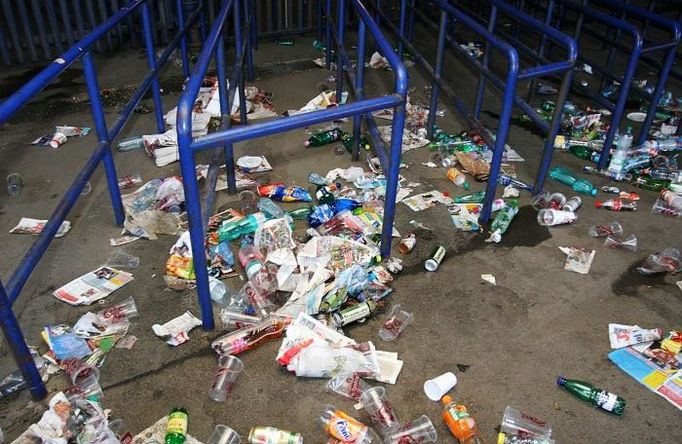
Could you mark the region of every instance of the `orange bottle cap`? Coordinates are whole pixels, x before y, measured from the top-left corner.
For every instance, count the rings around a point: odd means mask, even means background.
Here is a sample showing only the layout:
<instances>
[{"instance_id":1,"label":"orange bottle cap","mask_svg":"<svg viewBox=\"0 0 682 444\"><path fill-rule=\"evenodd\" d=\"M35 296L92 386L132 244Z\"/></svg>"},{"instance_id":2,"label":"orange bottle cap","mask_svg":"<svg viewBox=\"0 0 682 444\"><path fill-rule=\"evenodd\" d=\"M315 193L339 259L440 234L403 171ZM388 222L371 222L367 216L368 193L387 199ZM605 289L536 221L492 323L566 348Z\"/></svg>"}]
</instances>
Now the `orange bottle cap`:
<instances>
[{"instance_id":1,"label":"orange bottle cap","mask_svg":"<svg viewBox=\"0 0 682 444\"><path fill-rule=\"evenodd\" d=\"M441 403L445 405L449 404L454 401L452 399L449 395L446 395L441 398Z\"/></svg>"}]
</instances>

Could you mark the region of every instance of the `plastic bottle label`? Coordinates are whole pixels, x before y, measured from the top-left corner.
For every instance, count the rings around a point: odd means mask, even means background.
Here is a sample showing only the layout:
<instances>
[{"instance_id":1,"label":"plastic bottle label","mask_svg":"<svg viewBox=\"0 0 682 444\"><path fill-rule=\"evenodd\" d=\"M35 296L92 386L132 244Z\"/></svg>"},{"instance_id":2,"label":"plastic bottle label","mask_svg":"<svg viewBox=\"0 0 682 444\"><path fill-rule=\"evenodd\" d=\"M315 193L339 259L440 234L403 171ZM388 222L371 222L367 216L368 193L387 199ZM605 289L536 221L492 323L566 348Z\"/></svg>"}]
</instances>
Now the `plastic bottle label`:
<instances>
[{"instance_id":1,"label":"plastic bottle label","mask_svg":"<svg viewBox=\"0 0 682 444\"><path fill-rule=\"evenodd\" d=\"M367 303L359 304L344 312L339 313L342 321L342 325L346 325L355 321L365 318L371 314L370 308Z\"/></svg>"},{"instance_id":2,"label":"plastic bottle label","mask_svg":"<svg viewBox=\"0 0 682 444\"><path fill-rule=\"evenodd\" d=\"M186 435L187 431L188 421L188 416L185 412L175 411L170 414L169 417L166 430L168 434L175 434Z\"/></svg>"},{"instance_id":3,"label":"plastic bottle label","mask_svg":"<svg viewBox=\"0 0 682 444\"><path fill-rule=\"evenodd\" d=\"M461 405L457 405L447 409L448 414L454 419L457 420L465 419L470 417L470 415L465 407Z\"/></svg>"},{"instance_id":4,"label":"plastic bottle label","mask_svg":"<svg viewBox=\"0 0 682 444\"><path fill-rule=\"evenodd\" d=\"M327 432L333 437L345 443L351 443L358 442L364 435L367 429L365 425L341 411L337 410L327 424Z\"/></svg>"},{"instance_id":5,"label":"plastic bottle label","mask_svg":"<svg viewBox=\"0 0 682 444\"><path fill-rule=\"evenodd\" d=\"M596 405L603 409L607 411L612 412L616 404L617 400L617 395L604 391L602 391L597 394L596 401Z\"/></svg>"}]
</instances>

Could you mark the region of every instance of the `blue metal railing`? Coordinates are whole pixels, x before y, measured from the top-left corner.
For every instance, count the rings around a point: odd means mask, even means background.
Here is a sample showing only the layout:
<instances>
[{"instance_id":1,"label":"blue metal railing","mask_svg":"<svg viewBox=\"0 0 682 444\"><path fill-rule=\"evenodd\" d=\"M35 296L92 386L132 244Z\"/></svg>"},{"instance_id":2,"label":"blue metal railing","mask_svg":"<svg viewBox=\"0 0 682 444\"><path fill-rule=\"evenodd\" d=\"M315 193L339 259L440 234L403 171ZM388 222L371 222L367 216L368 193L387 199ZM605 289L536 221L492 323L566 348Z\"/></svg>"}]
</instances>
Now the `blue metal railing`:
<instances>
[{"instance_id":1,"label":"blue metal railing","mask_svg":"<svg viewBox=\"0 0 682 444\"><path fill-rule=\"evenodd\" d=\"M22 259L5 286L0 282L0 324L24 378L33 396L38 399L46 397L46 389L34 364L12 307L30 276L51 243L58 229L74 205L97 166L102 162L105 172L116 224L122 224L125 216L120 194L115 166L111 151L111 144L116 138L142 98L151 87L156 113L158 132L164 132L163 107L161 100L158 75L161 68L179 45L182 49L183 60L187 60L186 45L181 45L186 39L186 31L197 19L201 12L201 7L192 12L185 21L179 24L177 32L161 55L156 59L153 38L153 21L150 0L131 0L107 20L57 58L26 84L0 104L0 126L10 120L15 113L75 62L81 60L84 70L98 142L97 146L62 198L40 234ZM111 127L107 126L94 62L91 53L96 45L123 22L130 19L139 10L144 31L144 40L148 58L149 71L137 90L123 108Z\"/></svg>"},{"instance_id":2,"label":"blue metal railing","mask_svg":"<svg viewBox=\"0 0 682 444\"><path fill-rule=\"evenodd\" d=\"M646 140L655 115L657 105L667 82L680 38L680 25L673 20L660 17L644 9L612 0L527 0L516 3L518 7L532 7L544 15L545 22L564 32L571 30L574 38L579 42L585 42L586 36L595 39L592 43L603 44L609 49L604 63L586 55L585 51L581 51L578 60L589 65L602 77L601 88L611 81L617 81L620 85L614 99L610 100L587 86L574 82L573 88L589 97L598 104L611 112L611 123L604 140L605 155L600 156L599 168L603 170L609 158L607 152L615 140L622 120L630 91L638 88L632 83L640 61L648 62L653 52L662 52L665 60L658 65L659 70L654 91L650 96L650 105L637 140L640 144ZM645 38L642 29L645 23L667 33L668 38L662 40L658 32L658 39ZM628 60L622 75L613 74L616 51L620 52ZM605 34L601 34L591 26L595 24L605 29ZM544 46L539 54L543 56L553 48ZM622 43L623 36L629 37L629 45ZM569 19L569 12L577 16L574 21Z\"/></svg>"},{"instance_id":3,"label":"blue metal railing","mask_svg":"<svg viewBox=\"0 0 682 444\"><path fill-rule=\"evenodd\" d=\"M365 38L367 31L372 35L380 50L387 58L395 75L394 93L382 97L365 99L362 89L364 78L364 63L358 62L354 82L356 92L355 101L345 105L250 125L246 125L246 114L241 114L241 126L229 128L229 110L235 88L239 85L239 92L243 95L243 83L241 76L244 55L239 48L248 43L249 37L243 43L243 34L235 28L235 40L238 48L234 75L231 79L229 93L226 86L225 63L222 47L225 20L229 9L233 7L235 16L242 17L241 24L247 28L251 21L243 18L240 0L225 0L222 8L205 43L190 80L178 106L178 139L181 165L195 268L198 295L204 330L215 328L208 285L207 266L200 261L207 256L204 247L206 223L212 208L215 187L211 172L218 169L218 155L222 149L228 176L228 192L236 192L232 143L276 134L354 115L354 131L357 131L361 115L368 117L372 111L390 108L395 108L390 149L388 153L382 151L383 144L375 137L375 149L387 175L386 203L382 230L381 253L386 256L390 253L392 228L394 218L407 89L407 73L403 64L379 30L360 0L349 0L358 20L358 61L364 61ZM220 88L220 101L223 125L220 130L195 139L191 138L191 111L203 77L214 55L217 63ZM214 152L202 206L195 176L195 152L213 148ZM338 26L330 32L335 36L337 64L344 65L340 69L350 68L350 63L345 63L344 30L346 22L346 0L339 0L337 4ZM330 18L331 0L325 3L328 25L335 26ZM337 75L337 91L343 89L344 75ZM326 46L331 47L331 33ZM245 29L246 35L250 35L249 29ZM353 148L357 158L357 147Z\"/></svg>"},{"instance_id":4,"label":"blue metal railing","mask_svg":"<svg viewBox=\"0 0 682 444\"><path fill-rule=\"evenodd\" d=\"M411 54L416 63L428 73L432 80L431 104L427 126L430 136L432 133L440 91L444 92L452 102L458 112L486 141L494 149L484 204L480 217L483 224L489 220L502 158L508 134L513 105L520 107L547 136L534 186L534 193L541 192L551 162L554 139L559 129L561 113L571 81L573 68L577 54L577 47L574 40L533 18L498 0L490 0L492 6L488 27L484 27L474 19L460 9L443 0L435 1L430 9L441 16L438 24L433 23L428 14L408 4L408 0L402 0L402 10L410 9L409 13L401 13L397 27L375 4L374 11L380 16L385 26L392 30L403 47ZM528 31L538 34L543 39L548 39L565 50L564 58L553 61L536 57L528 57L534 62L533 66L522 68L518 50L496 35L496 22L499 14L507 15L522 23ZM557 98L557 105L551 122L544 121L530 105L517 95L518 82L535 79L548 75L561 75L563 79ZM468 107L454 90L442 77L446 45L461 59L465 60L479 72L479 79L473 111ZM411 42L405 30L415 27L409 23L416 16L438 31L435 68L431 65ZM502 105L496 135L492 135L479 121L487 80L502 93ZM479 61L459 46L453 38L454 29L448 30L448 26L454 27L455 25L464 27L486 42L483 60ZM504 79L499 77L491 67L492 54L495 50L504 58L506 74ZM495 67L500 68L501 63L497 63Z\"/></svg>"}]
</instances>

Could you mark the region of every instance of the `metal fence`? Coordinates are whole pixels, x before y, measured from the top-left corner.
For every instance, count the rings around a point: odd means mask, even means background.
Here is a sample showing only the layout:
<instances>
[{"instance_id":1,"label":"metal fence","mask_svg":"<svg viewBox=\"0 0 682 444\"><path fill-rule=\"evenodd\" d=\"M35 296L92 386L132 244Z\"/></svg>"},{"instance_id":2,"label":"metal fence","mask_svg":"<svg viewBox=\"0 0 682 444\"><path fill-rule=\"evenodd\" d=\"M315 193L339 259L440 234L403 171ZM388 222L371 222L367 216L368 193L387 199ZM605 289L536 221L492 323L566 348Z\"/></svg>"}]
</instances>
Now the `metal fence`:
<instances>
[{"instance_id":1,"label":"metal fence","mask_svg":"<svg viewBox=\"0 0 682 444\"><path fill-rule=\"evenodd\" d=\"M122 9L127 0L0 0L0 60L7 66L29 63L38 63L51 60ZM303 33L317 28L317 3L312 0L252 0L259 37L270 38L280 35ZM177 11L179 4L187 11L195 10L198 3L203 3L206 22L212 24L221 6L221 0L155 0L150 2L156 44L167 44L177 30ZM143 47L142 24L138 16L129 16L126 20L117 25L115 30L96 44L95 52L112 51L127 47Z\"/></svg>"}]
</instances>

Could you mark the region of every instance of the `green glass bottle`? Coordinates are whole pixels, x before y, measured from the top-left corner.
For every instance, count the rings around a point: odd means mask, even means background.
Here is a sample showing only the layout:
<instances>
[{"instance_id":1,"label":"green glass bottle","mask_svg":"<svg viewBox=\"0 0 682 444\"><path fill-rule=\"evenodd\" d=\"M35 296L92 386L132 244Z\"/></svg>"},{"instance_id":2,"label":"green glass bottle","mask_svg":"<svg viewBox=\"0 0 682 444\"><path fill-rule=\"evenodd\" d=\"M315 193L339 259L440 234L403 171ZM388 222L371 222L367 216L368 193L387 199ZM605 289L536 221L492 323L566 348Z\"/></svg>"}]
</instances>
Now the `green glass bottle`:
<instances>
[{"instance_id":1,"label":"green glass bottle","mask_svg":"<svg viewBox=\"0 0 682 444\"><path fill-rule=\"evenodd\" d=\"M188 414L185 408L176 408L178 407L172 409L169 415L164 442L167 444L182 444L185 442L186 438L188 422Z\"/></svg>"},{"instance_id":2,"label":"green glass bottle","mask_svg":"<svg viewBox=\"0 0 682 444\"><path fill-rule=\"evenodd\" d=\"M353 142L354 140L352 135L344 132L341 137L341 141L344 146L348 152L352 152ZM360 137L359 146L360 149L368 150L372 147L366 135L362 134Z\"/></svg>"},{"instance_id":3,"label":"green glass bottle","mask_svg":"<svg viewBox=\"0 0 682 444\"><path fill-rule=\"evenodd\" d=\"M493 221L491 225L491 230L494 234L496 232L502 234L506 232L511 222L514 217L518 212L518 199L509 199L506 203L504 207L500 210Z\"/></svg>"},{"instance_id":4,"label":"green glass bottle","mask_svg":"<svg viewBox=\"0 0 682 444\"><path fill-rule=\"evenodd\" d=\"M471 193L456 197L452 200L456 203L483 203L485 196L485 191L480 191L478 192Z\"/></svg>"},{"instance_id":5,"label":"green glass bottle","mask_svg":"<svg viewBox=\"0 0 682 444\"><path fill-rule=\"evenodd\" d=\"M554 179L562 183L571 187L575 192L591 195L597 195L597 190L590 182L575 175L573 173L562 167L555 167L550 170L549 175Z\"/></svg>"},{"instance_id":6,"label":"green glass bottle","mask_svg":"<svg viewBox=\"0 0 682 444\"><path fill-rule=\"evenodd\" d=\"M609 412L620 416L623 415L626 404L624 399L614 394L604 390L599 389L588 383L576 380L572 380L559 376L557 380L558 385L564 388L570 393L582 400Z\"/></svg>"},{"instance_id":7,"label":"green glass bottle","mask_svg":"<svg viewBox=\"0 0 682 444\"><path fill-rule=\"evenodd\" d=\"M340 128L336 127L329 130L320 132L311 136L304 144L306 146L318 147L335 142L341 140L341 138L344 133Z\"/></svg>"},{"instance_id":8,"label":"green glass bottle","mask_svg":"<svg viewBox=\"0 0 682 444\"><path fill-rule=\"evenodd\" d=\"M655 179L650 177L642 176L635 176L631 179L630 183L635 186L641 188L653 191L658 192L668 187L671 181L660 179Z\"/></svg>"},{"instance_id":9,"label":"green glass bottle","mask_svg":"<svg viewBox=\"0 0 682 444\"><path fill-rule=\"evenodd\" d=\"M600 153L594 150L587 146L577 145L571 145L568 150L577 157L582 159L587 160L593 161L594 158L599 159Z\"/></svg>"},{"instance_id":10,"label":"green glass bottle","mask_svg":"<svg viewBox=\"0 0 682 444\"><path fill-rule=\"evenodd\" d=\"M309 207L303 207L293 210L292 210L287 213L292 219L297 220L306 220L308 216L312 211L312 207L308 206Z\"/></svg>"}]
</instances>

